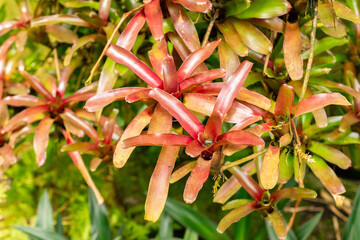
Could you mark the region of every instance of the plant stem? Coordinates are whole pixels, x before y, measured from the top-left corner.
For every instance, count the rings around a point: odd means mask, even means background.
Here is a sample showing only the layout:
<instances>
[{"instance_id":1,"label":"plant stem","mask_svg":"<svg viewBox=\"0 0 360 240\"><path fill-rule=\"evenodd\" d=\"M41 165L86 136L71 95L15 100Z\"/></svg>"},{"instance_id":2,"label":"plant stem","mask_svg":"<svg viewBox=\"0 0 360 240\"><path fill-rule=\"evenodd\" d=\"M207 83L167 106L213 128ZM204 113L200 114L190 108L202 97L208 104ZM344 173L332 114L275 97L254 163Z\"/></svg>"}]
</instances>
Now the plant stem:
<instances>
[{"instance_id":1,"label":"plant stem","mask_svg":"<svg viewBox=\"0 0 360 240\"><path fill-rule=\"evenodd\" d=\"M208 26L207 30L203 39L202 46L203 48L208 42L208 40L213 27L216 19L218 18L220 10L221 9L217 8L212 19L211 20Z\"/></svg>"},{"instance_id":2,"label":"plant stem","mask_svg":"<svg viewBox=\"0 0 360 240\"><path fill-rule=\"evenodd\" d=\"M57 78L57 82L61 81L60 80L60 70L58 57L57 50L55 47L53 51L54 55L54 61L56 72Z\"/></svg>"},{"instance_id":3,"label":"plant stem","mask_svg":"<svg viewBox=\"0 0 360 240\"><path fill-rule=\"evenodd\" d=\"M299 101L303 100L304 98L308 83L314 55L314 51L315 39L317 23L317 8L316 6L314 13L314 18L312 19L312 23L311 38L310 43L309 56L307 64L306 71L303 83L302 90L300 96Z\"/></svg>"},{"instance_id":4,"label":"plant stem","mask_svg":"<svg viewBox=\"0 0 360 240\"><path fill-rule=\"evenodd\" d=\"M267 151L267 148L264 149L258 152L252 154L241 159L235 161L231 163L224 165L221 169L221 171L224 171L230 168L238 165L251 160L258 156L262 155L263 154Z\"/></svg>"},{"instance_id":5,"label":"plant stem","mask_svg":"<svg viewBox=\"0 0 360 240\"><path fill-rule=\"evenodd\" d=\"M107 49L110 45L116 33L119 29L121 25L128 16L144 7L145 4L142 5L134 9L123 14L119 22L115 28L110 38L109 39L97 61L92 69L88 78L85 82L85 85L90 85L93 77L101 62L102 58L104 55Z\"/></svg>"}]
</instances>

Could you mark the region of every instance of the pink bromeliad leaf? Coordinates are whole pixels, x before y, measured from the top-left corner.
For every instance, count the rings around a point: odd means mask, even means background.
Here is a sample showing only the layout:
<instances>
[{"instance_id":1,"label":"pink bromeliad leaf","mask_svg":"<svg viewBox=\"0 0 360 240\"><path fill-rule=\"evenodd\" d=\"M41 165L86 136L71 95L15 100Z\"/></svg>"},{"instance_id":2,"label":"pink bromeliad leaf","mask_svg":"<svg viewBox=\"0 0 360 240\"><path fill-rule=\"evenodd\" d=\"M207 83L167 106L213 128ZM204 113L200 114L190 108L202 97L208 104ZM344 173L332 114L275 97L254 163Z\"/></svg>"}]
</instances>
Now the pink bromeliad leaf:
<instances>
[{"instance_id":1,"label":"pink bromeliad leaf","mask_svg":"<svg viewBox=\"0 0 360 240\"><path fill-rule=\"evenodd\" d=\"M163 59L162 68L163 75L164 81L164 90L169 93L173 93L177 92L179 87L178 85L178 81L176 72L176 68L174 60L172 56L167 56Z\"/></svg>"},{"instance_id":2,"label":"pink bromeliad leaf","mask_svg":"<svg viewBox=\"0 0 360 240\"><path fill-rule=\"evenodd\" d=\"M150 2L146 4L144 8L147 22L153 37L156 39L154 40L159 40L163 38L164 37L163 28L163 16L162 11L160 5L160 0L151 0Z\"/></svg>"},{"instance_id":3,"label":"pink bromeliad leaf","mask_svg":"<svg viewBox=\"0 0 360 240\"><path fill-rule=\"evenodd\" d=\"M234 72L226 83L225 87L222 89L219 95L215 104L213 112L208 121L205 128L204 132L205 138L208 138L214 141L221 131L221 127L226 114L231 107L232 103L241 87L242 87L253 64L247 61L244 61L235 72Z\"/></svg>"},{"instance_id":4,"label":"pink bromeliad leaf","mask_svg":"<svg viewBox=\"0 0 360 240\"><path fill-rule=\"evenodd\" d=\"M109 14L111 5L111 0L100 0L99 7L99 17L106 23L108 19Z\"/></svg>"},{"instance_id":5,"label":"pink bromeliad leaf","mask_svg":"<svg viewBox=\"0 0 360 240\"><path fill-rule=\"evenodd\" d=\"M208 0L205 1L201 0L172 0L172 2L180 4L190 11L193 12L197 12L208 13L211 9L212 5L210 1Z\"/></svg>"},{"instance_id":6,"label":"pink bromeliad leaf","mask_svg":"<svg viewBox=\"0 0 360 240\"><path fill-rule=\"evenodd\" d=\"M214 80L218 78L222 78L225 77L226 73L224 69L214 69L208 71L199 73L190 77L185 79L179 83L180 90L181 92L186 90L196 85L197 85L210 81Z\"/></svg>"},{"instance_id":7,"label":"pink bromeliad leaf","mask_svg":"<svg viewBox=\"0 0 360 240\"><path fill-rule=\"evenodd\" d=\"M53 97L50 92L33 76L28 73L29 72L24 71L20 73L24 76L24 77L38 93L42 95L45 99L51 101L55 101L54 95Z\"/></svg>"},{"instance_id":8,"label":"pink bromeliad leaf","mask_svg":"<svg viewBox=\"0 0 360 240\"><path fill-rule=\"evenodd\" d=\"M153 110L153 106L150 106L137 115L126 128L123 133L117 145L115 150L113 159L113 163L116 168L120 168L124 166L131 154L135 147L132 147L127 149L123 149L122 144L122 143L125 139L139 135L142 131L149 123L151 119Z\"/></svg>"},{"instance_id":9,"label":"pink bromeliad leaf","mask_svg":"<svg viewBox=\"0 0 360 240\"><path fill-rule=\"evenodd\" d=\"M177 74L178 80L179 81L181 81L191 76L191 75L194 71L200 64L201 63L211 55L214 50L219 44L222 41L221 40L215 41L209 43L203 47L193 52L187 57L178 70Z\"/></svg>"},{"instance_id":10,"label":"pink bromeliad leaf","mask_svg":"<svg viewBox=\"0 0 360 240\"><path fill-rule=\"evenodd\" d=\"M41 99L31 95L16 95L14 96L8 96L1 100L1 102L11 106L17 106L15 107L24 106L33 106L44 105L47 103Z\"/></svg>"},{"instance_id":11,"label":"pink bromeliad leaf","mask_svg":"<svg viewBox=\"0 0 360 240\"><path fill-rule=\"evenodd\" d=\"M189 109L185 107L186 106L175 97L160 89L154 88L149 94L151 97L161 104L163 108L167 110L172 116L176 118L185 130L195 139L197 139L198 134L204 130L204 126L201 123L196 117Z\"/></svg>"},{"instance_id":12,"label":"pink bromeliad leaf","mask_svg":"<svg viewBox=\"0 0 360 240\"><path fill-rule=\"evenodd\" d=\"M170 15L175 28L177 33L178 33L185 44L190 51L190 52L194 52L195 51L201 47L199 38L194 24L181 5L172 3L172 1L171 0L167 0L167 4Z\"/></svg>"},{"instance_id":13,"label":"pink bromeliad leaf","mask_svg":"<svg viewBox=\"0 0 360 240\"><path fill-rule=\"evenodd\" d=\"M124 149L136 146L185 146L191 142L192 138L188 136L178 135L179 134L163 133L157 133L153 134L144 134L137 136L125 139L122 144Z\"/></svg>"},{"instance_id":14,"label":"pink bromeliad leaf","mask_svg":"<svg viewBox=\"0 0 360 240\"><path fill-rule=\"evenodd\" d=\"M146 88L136 87L125 87L123 88L116 89L112 90L109 90L103 93L94 96L89 99L86 103L84 107L87 111L93 112L98 110L115 101L123 99L130 94L141 90L144 90Z\"/></svg>"},{"instance_id":15,"label":"pink bromeliad leaf","mask_svg":"<svg viewBox=\"0 0 360 240\"><path fill-rule=\"evenodd\" d=\"M292 109L294 97L294 91L292 87L288 85L284 84L280 87L280 89L277 98L275 108L274 115L275 113L275 118L278 123L282 122L286 122L290 120L290 114Z\"/></svg>"},{"instance_id":16,"label":"pink bromeliad leaf","mask_svg":"<svg viewBox=\"0 0 360 240\"><path fill-rule=\"evenodd\" d=\"M55 120L49 117L45 117L47 118L42 119L37 127L37 128L35 132L33 144L36 158L36 162L38 166L42 166L45 162L46 158L46 149L48 144L49 138L49 132L50 128L54 121Z\"/></svg>"},{"instance_id":17,"label":"pink bromeliad leaf","mask_svg":"<svg viewBox=\"0 0 360 240\"><path fill-rule=\"evenodd\" d=\"M351 105L346 99L345 97L338 93L324 93L320 94L314 95L303 100L296 104L292 109L293 118L298 116L324 107L330 105L342 105L347 106Z\"/></svg>"},{"instance_id":18,"label":"pink bromeliad leaf","mask_svg":"<svg viewBox=\"0 0 360 240\"><path fill-rule=\"evenodd\" d=\"M165 58L169 55L167 42L164 37L161 40L157 41L153 44L152 48L148 53L150 62L156 73L162 80L163 78L163 62Z\"/></svg>"},{"instance_id":19,"label":"pink bromeliad leaf","mask_svg":"<svg viewBox=\"0 0 360 240\"><path fill-rule=\"evenodd\" d=\"M106 55L112 59L116 62L120 64L122 64L128 67L137 75L143 80L151 86L155 88L162 88L163 83L161 79L145 64L141 61L133 54L129 51L121 47L120 47L113 44L106 50Z\"/></svg>"}]
</instances>

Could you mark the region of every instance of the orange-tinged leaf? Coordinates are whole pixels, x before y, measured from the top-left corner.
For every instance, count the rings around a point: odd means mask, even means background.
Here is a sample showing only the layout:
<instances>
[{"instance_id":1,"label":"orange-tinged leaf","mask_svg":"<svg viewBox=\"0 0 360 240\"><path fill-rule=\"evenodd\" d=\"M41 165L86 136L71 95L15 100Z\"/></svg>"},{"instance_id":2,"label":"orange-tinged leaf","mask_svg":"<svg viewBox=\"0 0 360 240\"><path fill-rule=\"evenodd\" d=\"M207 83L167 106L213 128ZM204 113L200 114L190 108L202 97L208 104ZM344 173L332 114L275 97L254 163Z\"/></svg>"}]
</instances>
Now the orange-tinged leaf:
<instances>
[{"instance_id":1,"label":"orange-tinged leaf","mask_svg":"<svg viewBox=\"0 0 360 240\"><path fill-rule=\"evenodd\" d=\"M290 120L290 113L291 113L294 96L294 91L292 87L286 84L283 84L280 88L277 98L274 112L276 121L279 123L282 122L286 122Z\"/></svg>"},{"instance_id":2,"label":"orange-tinged leaf","mask_svg":"<svg viewBox=\"0 0 360 240\"><path fill-rule=\"evenodd\" d=\"M217 79L218 78L222 78L224 77L226 72L225 71L224 69L213 69L208 71L207 71L196 74L186 79L185 79L179 83L180 90L181 92L186 90L196 85Z\"/></svg>"},{"instance_id":3,"label":"orange-tinged leaf","mask_svg":"<svg viewBox=\"0 0 360 240\"><path fill-rule=\"evenodd\" d=\"M25 79L29 82L34 90L35 90L45 98L48 100L53 101L55 101L54 95L53 97L50 92L37 80L35 76L30 75L28 72L24 71L21 72L21 73Z\"/></svg>"},{"instance_id":4,"label":"orange-tinged leaf","mask_svg":"<svg viewBox=\"0 0 360 240\"><path fill-rule=\"evenodd\" d=\"M137 36L141 29L144 25L146 20L145 18L144 11L140 10L129 22L126 26L124 30L120 35L116 43L116 45L117 45L124 48L128 50L131 50L135 43Z\"/></svg>"},{"instance_id":5,"label":"orange-tinged leaf","mask_svg":"<svg viewBox=\"0 0 360 240\"><path fill-rule=\"evenodd\" d=\"M167 110L173 117L177 119L184 129L196 140L199 133L204 131L204 127L201 123L196 117L189 109L185 107L186 106L175 97L160 89L155 88L148 94L153 98L161 104L163 108Z\"/></svg>"},{"instance_id":6,"label":"orange-tinged leaf","mask_svg":"<svg viewBox=\"0 0 360 240\"><path fill-rule=\"evenodd\" d=\"M177 71L174 60L172 56L168 55L163 60L162 64L162 68L164 83L164 90L170 93L176 93L178 90L179 88L177 76L176 70Z\"/></svg>"},{"instance_id":7,"label":"orange-tinged leaf","mask_svg":"<svg viewBox=\"0 0 360 240\"><path fill-rule=\"evenodd\" d=\"M224 78L224 82L225 80L226 82L233 72L234 73L239 66L240 62L239 58L232 48L230 47L226 41L222 41L219 45L218 48L220 64L220 67L226 71L226 75Z\"/></svg>"},{"instance_id":8,"label":"orange-tinged leaf","mask_svg":"<svg viewBox=\"0 0 360 240\"><path fill-rule=\"evenodd\" d=\"M12 148L9 144L5 143L1 148L0 146L0 156L4 158L7 163L8 164L12 164L16 163L17 160Z\"/></svg>"},{"instance_id":9,"label":"orange-tinged leaf","mask_svg":"<svg viewBox=\"0 0 360 240\"><path fill-rule=\"evenodd\" d=\"M284 220L283 219L279 212L276 210L272 211L274 212L268 213L268 217L275 231L275 232L279 239L285 239L287 234Z\"/></svg>"},{"instance_id":10,"label":"orange-tinged leaf","mask_svg":"<svg viewBox=\"0 0 360 240\"><path fill-rule=\"evenodd\" d=\"M323 26L330 28L334 28L336 25L337 21L334 9L333 8L333 2L327 1L323 1L325 2L320 1L319 3L318 1L318 15L317 15L322 23L325 25Z\"/></svg>"},{"instance_id":11,"label":"orange-tinged leaf","mask_svg":"<svg viewBox=\"0 0 360 240\"><path fill-rule=\"evenodd\" d=\"M191 172L191 173L186 183L183 196L185 202L188 203L192 203L196 200L197 196L203 185L206 181L209 175L211 166L211 160L205 160L201 157L199 157L196 162L196 164Z\"/></svg>"},{"instance_id":12,"label":"orange-tinged leaf","mask_svg":"<svg viewBox=\"0 0 360 240\"><path fill-rule=\"evenodd\" d=\"M130 148L136 146L186 146L192 141L192 137L188 136L181 135L169 133L157 133L153 134L144 134L128 138L123 140L122 145L124 149Z\"/></svg>"},{"instance_id":13,"label":"orange-tinged leaf","mask_svg":"<svg viewBox=\"0 0 360 240\"><path fill-rule=\"evenodd\" d=\"M241 100L239 101L244 101L265 110L269 110L271 107L272 105L271 100L261 94L257 93L258 92L251 91L244 87L242 87L239 91L236 97L236 99Z\"/></svg>"},{"instance_id":14,"label":"orange-tinged leaf","mask_svg":"<svg viewBox=\"0 0 360 240\"><path fill-rule=\"evenodd\" d=\"M155 108L149 126L147 133L149 134L160 133L168 133L171 131L172 125L172 117L159 103Z\"/></svg>"},{"instance_id":15,"label":"orange-tinged leaf","mask_svg":"<svg viewBox=\"0 0 360 240\"><path fill-rule=\"evenodd\" d=\"M142 131L150 122L152 116L153 106L150 106L137 115L126 128L117 144L116 148L114 152L113 161L113 163L116 168L120 168L124 166L131 154L135 147L132 147L127 149L123 149L122 144L123 140L132 137L139 135Z\"/></svg>"},{"instance_id":16,"label":"orange-tinged leaf","mask_svg":"<svg viewBox=\"0 0 360 240\"><path fill-rule=\"evenodd\" d=\"M17 106L15 107L26 106L34 106L43 105L47 103L41 99L31 95L15 95L13 96L8 96L0 100L1 102L11 106Z\"/></svg>"},{"instance_id":17,"label":"orange-tinged leaf","mask_svg":"<svg viewBox=\"0 0 360 240\"><path fill-rule=\"evenodd\" d=\"M252 202L248 203L247 203L233 210L224 217L219 223L217 227L217 231L221 233L222 233L232 224L241 220L241 219L257 209L257 205L255 201Z\"/></svg>"},{"instance_id":18,"label":"orange-tinged leaf","mask_svg":"<svg viewBox=\"0 0 360 240\"><path fill-rule=\"evenodd\" d=\"M233 175L223 184L222 185L216 193L213 200L215 202L223 204L235 194L241 187L242 186L235 176ZM250 175L254 174L256 170L255 165L255 161L252 161L242 166L242 169L248 173Z\"/></svg>"},{"instance_id":19,"label":"orange-tinged leaf","mask_svg":"<svg viewBox=\"0 0 360 240\"><path fill-rule=\"evenodd\" d=\"M321 93L323 94L319 94L311 96L301 101L295 105L293 107L291 111L293 115L293 117L296 117L302 114L316 110L332 104L337 105L342 105L346 106L351 105L346 99L345 97L338 93Z\"/></svg>"},{"instance_id":20,"label":"orange-tinged leaf","mask_svg":"<svg viewBox=\"0 0 360 240\"><path fill-rule=\"evenodd\" d=\"M236 18L231 18L231 22L232 21L235 28L239 34L241 38L243 43L252 50L257 53L265 55L271 53L272 49L272 45L269 39L258 29L252 25L245 21L240 20Z\"/></svg>"},{"instance_id":21,"label":"orange-tinged leaf","mask_svg":"<svg viewBox=\"0 0 360 240\"><path fill-rule=\"evenodd\" d=\"M344 132L348 131L353 124L360 122L360 117L356 116L355 112L349 111L351 112L346 113L343 117L340 123L339 130L339 131Z\"/></svg>"},{"instance_id":22,"label":"orange-tinged leaf","mask_svg":"<svg viewBox=\"0 0 360 240\"><path fill-rule=\"evenodd\" d=\"M248 49L246 46L243 42L239 33L234 26L229 20L225 20L224 22L220 23L216 23L216 25L221 32L224 36L225 40L229 46L233 49L236 54L243 57L248 55Z\"/></svg>"},{"instance_id":23,"label":"orange-tinged leaf","mask_svg":"<svg viewBox=\"0 0 360 240\"><path fill-rule=\"evenodd\" d=\"M304 188L293 187L291 188L285 188L275 192L271 194L271 198L275 203L283 199L292 198L290 199L301 198L316 198L317 194L316 192L310 189Z\"/></svg>"},{"instance_id":24,"label":"orange-tinged leaf","mask_svg":"<svg viewBox=\"0 0 360 240\"><path fill-rule=\"evenodd\" d=\"M280 148L269 145L269 147L265 155L261 165L260 176L260 181L262 186L266 189L270 189L274 188L278 180L279 172L280 151Z\"/></svg>"},{"instance_id":25,"label":"orange-tinged leaf","mask_svg":"<svg viewBox=\"0 0 360 240\"><path fill-rule=\"evenodd\" d=\"M30 21L30 24L31 28L43 26L52 25L61 23L65 23L77 26L81 26L88 27L91 25L79 17L75 15L60 14L56 14L54 15L46 16L42 16L34 19Z\"/></svg>"},{"instance_id":26,"label":"orange-tinged leaf","mask_svg":"<svg viewBox=\"0 0 360 240\"><path fill-rule=\"evenodd\" d=\"M317 178L319 178L322 183L327 189L330 193L335 194L341 194L345 192L346 191L342 183L335 173L326 163L323 159L315 155L313 155L311 161L307 161L307 164L310 168Z\"/></svg>"},{"instance_id":27,"label":"orange-tinged leaf","mask_svg":"<svg viewBox=\"0 0 360 240\"><path fill-rule=\"evenodd\" d=\"M40 121L40 122L36 129L33 142L34 150L36 158L36 162L39 167L43 165L45 163L46 157L46 151L49 139L49 132L50 128L54 121L55 120L49 117L47 117Z\"/></svg>"},{"instance_id":28,"label":"orange-tinged leaf","mask_svg":"<svg viewBox=\"0 0 360 240\"><path fill-rule=\"evenodd\" d=\"M345 155L345 154L338 150L325 144L315 141L309 141L307 148L312 152L318 155L323 158L327 161L332 163L343 169L348 169L351 165L351 159Z\"/></svg>"},{"instance_id":29,"label":"orange-tinged leaf","mask_svg":"<svg viewBox=\"0 0 360 240\"><path fill-rule=\"evenodd\" d=\"M210 1L208 0L204 1L194 0L172 0L172 2L181 4L183 6L192 12L197 12L208 13L211 9L212 5Z\"/></svg>"},{"instance_id":30,"label":"orange-tinged leaf","mask_svg":"<svg viewBox=\"0 0 360 240\"><path fill-rule=\"evenodd\" d=\"M195 51L201 47L199 38L194 24L190 18L183 9L181 5L174 3L170 0L167 0L166 2L172 21L177 32L181 37L181 38L184 42L190 51L190 52L194 52Z\"/></svg>"},{"instance_id":31,"label":"orange-tinged leaf","mask_svg":"<svg viewBox=\"0 0 360 240\"><path fill-rule=\"evenodd\" d=\"M145 220L154 222L158 220L163 210L167 197L168 193L170 176L174 166L180 147L163 147L162 149L153 173L151 177L149 185L148 192L145 204Z\"/></svg>"},{"instance_id":32,"label":"orange-tinged leaf","mask_svg":"<svg viewBox=\"0 0 360 240\"><path fill-rule=\"evenodd\" d=\"M160 0L151 0L149 3L145 4L145 5L144 9L147 22L153 37L158 41L164 38L163 25L163 16L162 11L160 5Z\"/></svg>"},{"instance_id":33,"label":"orange-tinged leaf","mask_svg":"<svg viewBox=\"0 0 360 240\"><path fill-rule=\"evenodd\" d=\"M285 65L291 79L296 80L300 80L303 75L303 60L301 54L302 42L301 38L301 34L298 22L292 23L288 21L286 23L284 38L283 48Z\"/></svg>"},{"instance_id":34,"label":"orange-tinged leaf","mask_svg":"<svg viewBox=\"0 0 360 240\"><path fill-rule=\"evenodd\" d=\"M194 167L195 167L196 161L193 161L188 163L174 171L169 180L169 181L171 184L176 182L185 176L190 172L191 172Z\"/></svg>"},{"instance_id":35,"label":"orange-tinged leaf","mask_svg":"<svg viewBox=\"0 0 360 240\"><path fill-rule=\"evenodd\" d=\"M84 107L87 111L94 112L101 109L107 105L115 101L123 99L130 94L138 91L146 89L147 88L137 87L126 87L117 89L111 90L109 90L103 93L98 94L90 98L86 103Z\"/></svg>"},{"instance_id":36,"label":"orange-tinged leaf","mask_svg":"<svg viewBox=\"0 0 360 240\"><path fill-rule=\"evenodd\" d=\"M90 168L90 171L94 172L102 162L102 159L96 157L91 160L89 168Z\"/></svg>"},{"instance_id":37,"label":"orange-tinged leaf","mask_svg":"<svg viewBox=\"0 0 360 240\"><path fill-rule=\"evenodd\" d=\"M338 17L339 17L346 20L351 21L357 24L360 24L360 20L359 16L356 15L351 9L339 2L335 1L332 2L334 10L337 16Z\"/></svg>"},{"instance_id":38,"label":"orange-tinged leaf","mask_svg":"<svg viewBox=\"0 0 360 240\"><path fill-rule=\"evenodd\" d=\"M273 17L275 18L261 19L257 18L249 19L249 21L255 24L269 29L275 32L278 32L283 33L285 24L283 20L282 19L278 17Z\"/></svg>"},{"instance_id":39,"label":"orange-tinged leaf","mask_svg":"<svg viewBox=\"0 0 360 240\"><path fill-rule=\"evenodd\" d=\"M191 76L191 75L198 66L209 57L210 57L213 52L218 45L220 44L221 40L217 40L217 41L210 42L203 47L193 52L187 57L179 68L177 72L177 75L178 81L181 81Z\"/></svg>"}]
</instances>

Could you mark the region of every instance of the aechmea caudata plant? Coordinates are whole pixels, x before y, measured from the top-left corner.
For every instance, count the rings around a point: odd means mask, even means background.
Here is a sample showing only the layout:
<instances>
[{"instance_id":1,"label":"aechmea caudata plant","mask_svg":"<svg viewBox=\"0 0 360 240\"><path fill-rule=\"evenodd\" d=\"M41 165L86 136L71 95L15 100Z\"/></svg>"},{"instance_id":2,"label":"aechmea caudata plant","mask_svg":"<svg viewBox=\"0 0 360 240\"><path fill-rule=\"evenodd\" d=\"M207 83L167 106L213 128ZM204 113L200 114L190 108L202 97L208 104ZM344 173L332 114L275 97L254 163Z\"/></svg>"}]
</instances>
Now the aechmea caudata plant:
<instances>
[{"instance_id":1,"label":"aechmea caudata plant","mask_svg":"<svg viewBox=\"0 0 360 240\"><path fill-rule=\"evenodd\" d=\"M151 162L153 171L148 182L145 204L145 220L156 222L161 217L171 185L188 175L181 198L188 204L194 203L200 193L212 197L214 202L223 205L223 210L231 210L218 224L217 230L222 233L234 223L255 211L270 222L279 238L283 240L293 223L293 219L287 226L278 204L279 200L297 198L296 208L302 199L315 198L317 194L307 180L314 175L339 204L346 190L337 169L360 168L360 100L359 67L360 31L359 4L355 1L314 1L306 7L297 1L275 0L238 1L182 0L151 0L140 2L102 0L98 2L61 0L57 9L39 5L32 12L30 1L18 1L20 16L0 22L0 174L6 175L6 169L21 160L21 150L34 151L34 164L40 167L54 163L46 152L51 138L56 137L61 146L60 151L66 151L86 182L94 192L99 204L107 201L98 190L87 169L104 173L103 169L135 167L142 165L135 156L146 146L162 147L158 157ZM236 199L241 187L254 199ZM204 184L213 179L213 192L206 192ZM127 169L117 169L112 175L119 176Z\"/></svg>"}]
</instances>

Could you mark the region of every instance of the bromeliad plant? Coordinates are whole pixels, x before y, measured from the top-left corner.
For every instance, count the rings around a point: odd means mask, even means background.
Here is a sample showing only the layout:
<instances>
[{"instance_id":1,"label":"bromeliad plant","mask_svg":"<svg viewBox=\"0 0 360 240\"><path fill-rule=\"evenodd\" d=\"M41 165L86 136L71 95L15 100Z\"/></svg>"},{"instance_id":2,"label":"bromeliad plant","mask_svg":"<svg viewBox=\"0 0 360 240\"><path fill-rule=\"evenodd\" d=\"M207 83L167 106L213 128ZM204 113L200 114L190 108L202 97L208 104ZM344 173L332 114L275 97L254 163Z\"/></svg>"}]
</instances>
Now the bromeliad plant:
<instances>
[{"instance_id":1,"label":"bromeliad plant","mask_svg":"<svg viewBox=\"0 0 360 240\"><path fill-rule=\"evenodd\" d=\"M307 166L337 200L346 189L332 167L336 166L343 169L360 166L359 160L360 87L358 79L360 36L359 4L356 0L338 1L309 1L306 7L302 1L270 0L239 0L225 1L195 0L152 0L139 3L132 1L121 2L106 0L92 2L60 0L56 8L39 4L34 11L27 5L28 1L19 1L20 18L0 22L0 160L2 172L18 158L17 154L23 143L19 137L34 133L33 142L36 163L40 168L45 162L48 139L59 134L66 143L61 149L68 153L101 204L104 200L91 178L80 154L91 155L90 170L95 171L102 162L112 162L117 169L124 166L137 146L158 146L162 147L149 183L145 205L145 220L157 221L163 212L170 185L189 173L183 194L185 203L193 203L211 174L214 180L214 202L224 204L243 187L255 201L235 200L225 204L224 209L234 209L219 222L218 231L222 233L233 223L256 210L269 219L279 238L285 238L292 222L287 227L277 207L279 201L286 198L315 198L317 193L307 188ZM115 107L136 102L132 106L138 114L127 122L124 116L134 115ZM287 188L283 186L293 178L299 187ZM182 151L193 160L186 164L182 164ZM48 53L43 62L36 59L45 49ZM125 123L124 132L118 125L119 121ZM233 162L238 154L247 155ZM327 36L316 34L318 28ZM78 82L74 81L74 75L79 75ZM79 87L83 82L90 86ZM344 49L332 48L345 45ZM344 69L339 75L336 69ZM173 172L176 164L181 166ZM116 103L122 99L127 103Z\"/></svg>"}]
</instances>

